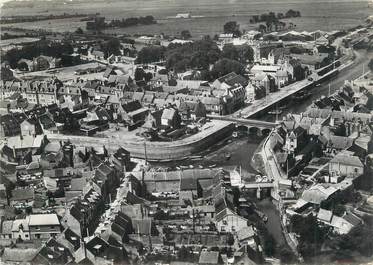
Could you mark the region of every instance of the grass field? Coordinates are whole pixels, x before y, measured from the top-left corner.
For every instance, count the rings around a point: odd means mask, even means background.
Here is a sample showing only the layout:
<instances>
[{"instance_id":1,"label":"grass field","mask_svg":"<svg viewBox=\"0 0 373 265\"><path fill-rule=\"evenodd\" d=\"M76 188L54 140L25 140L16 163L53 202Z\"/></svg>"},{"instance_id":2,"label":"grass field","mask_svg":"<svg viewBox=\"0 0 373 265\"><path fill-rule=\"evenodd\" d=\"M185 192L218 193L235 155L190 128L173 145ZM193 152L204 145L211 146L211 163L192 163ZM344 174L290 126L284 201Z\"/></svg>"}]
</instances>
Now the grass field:
<instances>
[{"instance_id":1,"label":"grass field","mask_svg":"<svg viewBox=\"0 0 373 265\"><path fill-rule=\"evenodd\" d=\"M122 29L112 29L107 32L135 34L152 34L157 33L176 34L185 29L189 30L195 38L205 34L213 35L221 32L225 22L233 20L238 21L242 29L250 29L255 26L249 24L249 19L253 15L271 11L276 12L285 12L290 9L299 10L302 14L302 18L294 19L290 21L297 25L297 29L311 31L319 29L327 31L346 28L359 24L369 15L373 14L373 8L368 6L368 1L346 0L228 0L139 0L113 1L74 2L67 4L53 2L47 5L26 9L1 9L1 15L42 14L74 13L92 13L99 12L108 19L152 15L158 20L158 25L138 26ZM80 22L78 17L74 19L55 20L16 24L12 26L36 29L41 28L60 32L67 31L72 31L79 27L85 28L85 22ZM193 15L202 17L187 19L167 19L167 17L174 16L178 13L189 13Z\"/></svg>"}]
</instances>

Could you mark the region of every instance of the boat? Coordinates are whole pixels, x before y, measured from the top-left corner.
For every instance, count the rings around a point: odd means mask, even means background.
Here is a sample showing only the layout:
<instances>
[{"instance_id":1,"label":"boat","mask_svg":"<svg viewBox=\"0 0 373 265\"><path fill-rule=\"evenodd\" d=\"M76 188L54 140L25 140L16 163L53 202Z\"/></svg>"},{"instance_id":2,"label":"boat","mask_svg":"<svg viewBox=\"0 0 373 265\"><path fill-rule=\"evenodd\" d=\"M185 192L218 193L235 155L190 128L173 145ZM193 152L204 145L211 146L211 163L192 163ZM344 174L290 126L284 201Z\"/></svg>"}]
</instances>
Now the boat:
<instances>
[{"instance_id":1,"label":"boat","mask_svg":"<svg viewBox=\"0 0 373 265\"><path fill-rule=\"evenodd\" d=\"M294 95L294 100L297 101L301 101L306 99L310 97L311 97L312 93L310 92L302 92L300 93L296 94L298 95Z\"/></svg>"},{"instance_id":2,"label":"boat","mask_svg":"<svg viewBox=\"0 0 373 265\"><path fill-rule=\"evenodd\" d=\"M207 167L212 168L216 167L216 164L213 164Z\"/></svg>"},{"instance_id":3,"label":"boat","mask_svg":"<svg viewBox=\"0 0 373 265\"><path fill-rule=\"evenodd\" d=\"M226 153L225 156L226 160L230 160L231 156L231 154L230 153Z\"/></svg>"},{"instance_id":4,"label":"boat","mask_svg":"<svg viewBox=\"0 0 373 265\"><path fill-rule=\"evenodd\" d=\"M278 109L270 111L267 113L273 115L278 115L282 114L282 110Z\"/></svg>"}]
</instances>

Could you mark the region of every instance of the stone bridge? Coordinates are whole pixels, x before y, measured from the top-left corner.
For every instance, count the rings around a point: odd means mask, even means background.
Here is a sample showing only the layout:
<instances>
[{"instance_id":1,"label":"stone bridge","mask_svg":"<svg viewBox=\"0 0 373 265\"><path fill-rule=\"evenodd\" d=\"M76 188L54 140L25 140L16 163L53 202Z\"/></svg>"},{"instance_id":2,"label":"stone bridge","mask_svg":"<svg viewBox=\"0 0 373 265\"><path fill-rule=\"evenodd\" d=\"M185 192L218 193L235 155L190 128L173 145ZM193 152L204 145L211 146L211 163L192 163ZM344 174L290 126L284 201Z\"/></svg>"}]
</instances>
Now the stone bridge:
<instances>
[{"instance_id":1,"label":"stone bridge","mask_svg":"<svg viewBox=\"0 0 373 265\"><path fill-rule=\"evenodd\" d=\"M252 119L240 118L229 116L208 115L209 118L219 120L227 121L235 123L238 127L246 127L248 131L250 134L265 135L269 135L272 129L276 127L276 123Z\"/></svg>"}]
</instances>

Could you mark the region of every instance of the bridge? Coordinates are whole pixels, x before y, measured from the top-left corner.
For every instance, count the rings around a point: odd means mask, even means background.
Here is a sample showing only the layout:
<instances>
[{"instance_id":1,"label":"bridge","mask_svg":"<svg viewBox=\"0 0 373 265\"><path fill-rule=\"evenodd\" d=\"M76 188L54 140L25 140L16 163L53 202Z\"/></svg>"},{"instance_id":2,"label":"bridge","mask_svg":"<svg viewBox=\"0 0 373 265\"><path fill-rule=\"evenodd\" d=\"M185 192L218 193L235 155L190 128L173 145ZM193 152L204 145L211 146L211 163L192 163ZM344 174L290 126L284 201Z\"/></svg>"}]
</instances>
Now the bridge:
<instances>
[{"instance_id":1,"label":"bridge","mask_svg":"<svg viewBox=\"0 0 373 265\"><path fill-rule=\"evenodd\" d=\"M269 188L273 188L274 186L273 182L256 182L252 183L247 183L243 184L242 188L245 189L258 189Z\"/></svg>"},{"instance_id":2,"label":"bridge","mask_svg":"<svg viewBox=\"0 0 373 265\"><path fill-rule=\"evenodd\" d=\"M257 134L258 133L264 135L268 135L273 128L276 127L276 123L272 122L264 121L259 120L242 118L230 116L209 115L206 116L209 117L209 118L219 120L227 121L235 123L235 124L247 127L249 132L253 134Z\"/></svg>"},{"instance_id":3,"label":"bridge","mask_svg":"<svg viewBox=\"0 0 373 265\"><path fill-rule=\"evenodd\" d=\"M256 197L259 199L263 198L262 197L262 189L265 192L269 193L270 190L272 193L272 189L274 189L275 185L273 182L253 182L251 183L244 183L241 187L242 190L251 190L256 192Z\"/></svg>"}]
</instances>

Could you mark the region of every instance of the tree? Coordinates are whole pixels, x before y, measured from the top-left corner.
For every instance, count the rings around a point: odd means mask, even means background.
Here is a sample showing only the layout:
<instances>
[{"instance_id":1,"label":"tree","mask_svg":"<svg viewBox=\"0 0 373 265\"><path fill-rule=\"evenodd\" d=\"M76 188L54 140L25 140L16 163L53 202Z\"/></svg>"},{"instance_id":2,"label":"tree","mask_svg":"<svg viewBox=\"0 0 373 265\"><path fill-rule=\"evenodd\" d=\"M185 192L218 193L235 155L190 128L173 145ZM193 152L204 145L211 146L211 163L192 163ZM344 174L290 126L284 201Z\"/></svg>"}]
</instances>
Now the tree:
<instances>
[{"instance_id":1,"label":"tree","mask_svg":"<svg viewBox=\"0 0 373 265\"><path fill-rule=\"evenodd\" d=\"M146 72L145 74L145 71L141 68L136 68L135 73L135 75L134 76L136 81L144 80Z\"/></svg>"},{"instance_id":2,"label":"tree","mask_svg":"<svg viewBox=\"0 0 373 265\"><path fill-rule=\"evenodd\" d=\"M280 259L281 263L286 264L290 264L294 262L295 260L295 258L291 250L286 246L281 246L279 252Z\"/></svg>"},{"instance_id":3,"label":"tree","mask_svg":"<svg viewBox=\"0 0 373 265\"><path fill-rule=\"evenodd\" d=\"M267 31L267 27L265 25L261 24L260 24L258 28L259 31L263 33L265 33Z\"/></svg>"},{"instance_id":4,"label":"tree","mask_svg":"<svg viewBox=\"0 0 373 265\"><path fill-rule=\"evenodd\" d=\"M233 60L237 60L238 58L238 52L236 48L233 44L226 44L228 45L224 45L221 56L223 58L225 58Z\"/></svg>"},{"instance_id":5,"label":"tree","mask_svg":"<svg viewBox=\"0 0 373 265\"><path fill-rule=\"evenodd\" d=\"M189 254L191 254L189 249L184 246L180 246L182 247L178 250L177 255L179 260L182 261L190 261L191 257L191 255Z\"/></svg>"},{"instance_id":6,"label":"tree","mask_svg":"<svg viewBox=\"0 0 373 265\"><path fill-rule=\"evenodd\" d=\"M224 33L228 34L232 34L237 37L241 35L240 29L238 28L240 28L236 21L229 21L231 22L227 22L224 26Z\"/></svg>"},{"instance_id":7,"label":"tree","mask_svg":"<svg viewBox=\"0 0 373 265\"><path fill-rule=\"evenodd\" d=\"M339 204L335 206L333 210L333 214L338 216L342 216L345 213L346 209L344 205L340 204Z\"/></svg>"},{"instance_id":8,"label":"tree","mask_svg":"<svg viewBox=\"0 0 373 265\"><path fill-rule=\"evenodd\" d=\"M252 47L246 44L238 46L236 48L238 56L237 59L240 63L245 64L249 61L250 62L252 62L254 59L254 51Z\"/></svg>"},{"instance_id":9,"label":"tree","mask_svg":"<svg viewBox=\"0 0 373 265\"><path fill-rule=\"evenodd\" d=\"M79 27L78 27L75 32L77 34L83 34L84 33L82 29Z\"/></svg>"},{"instance_id":10,"label":"tree","mask_svg":"<svg viewBox=\"0 0 373 265\"><path fill-rule=\"evenodd\" d=\"M245 74L245 66L239 62L238 61L224 58L215 63L211 71L211 78L216 79L229 73L234 72L241 75Z\"/></svg>"},{"instance_id":11,"label":"tree","mask_svg":"<svg viewBox=\"0 0 373 265\"><path fill-rule=\"evenodd\" d=\"M190 39L192 37L190 31L188 30L185 30L181 31L181 38L185 40Z\"/></svg>"}]
</instances>

